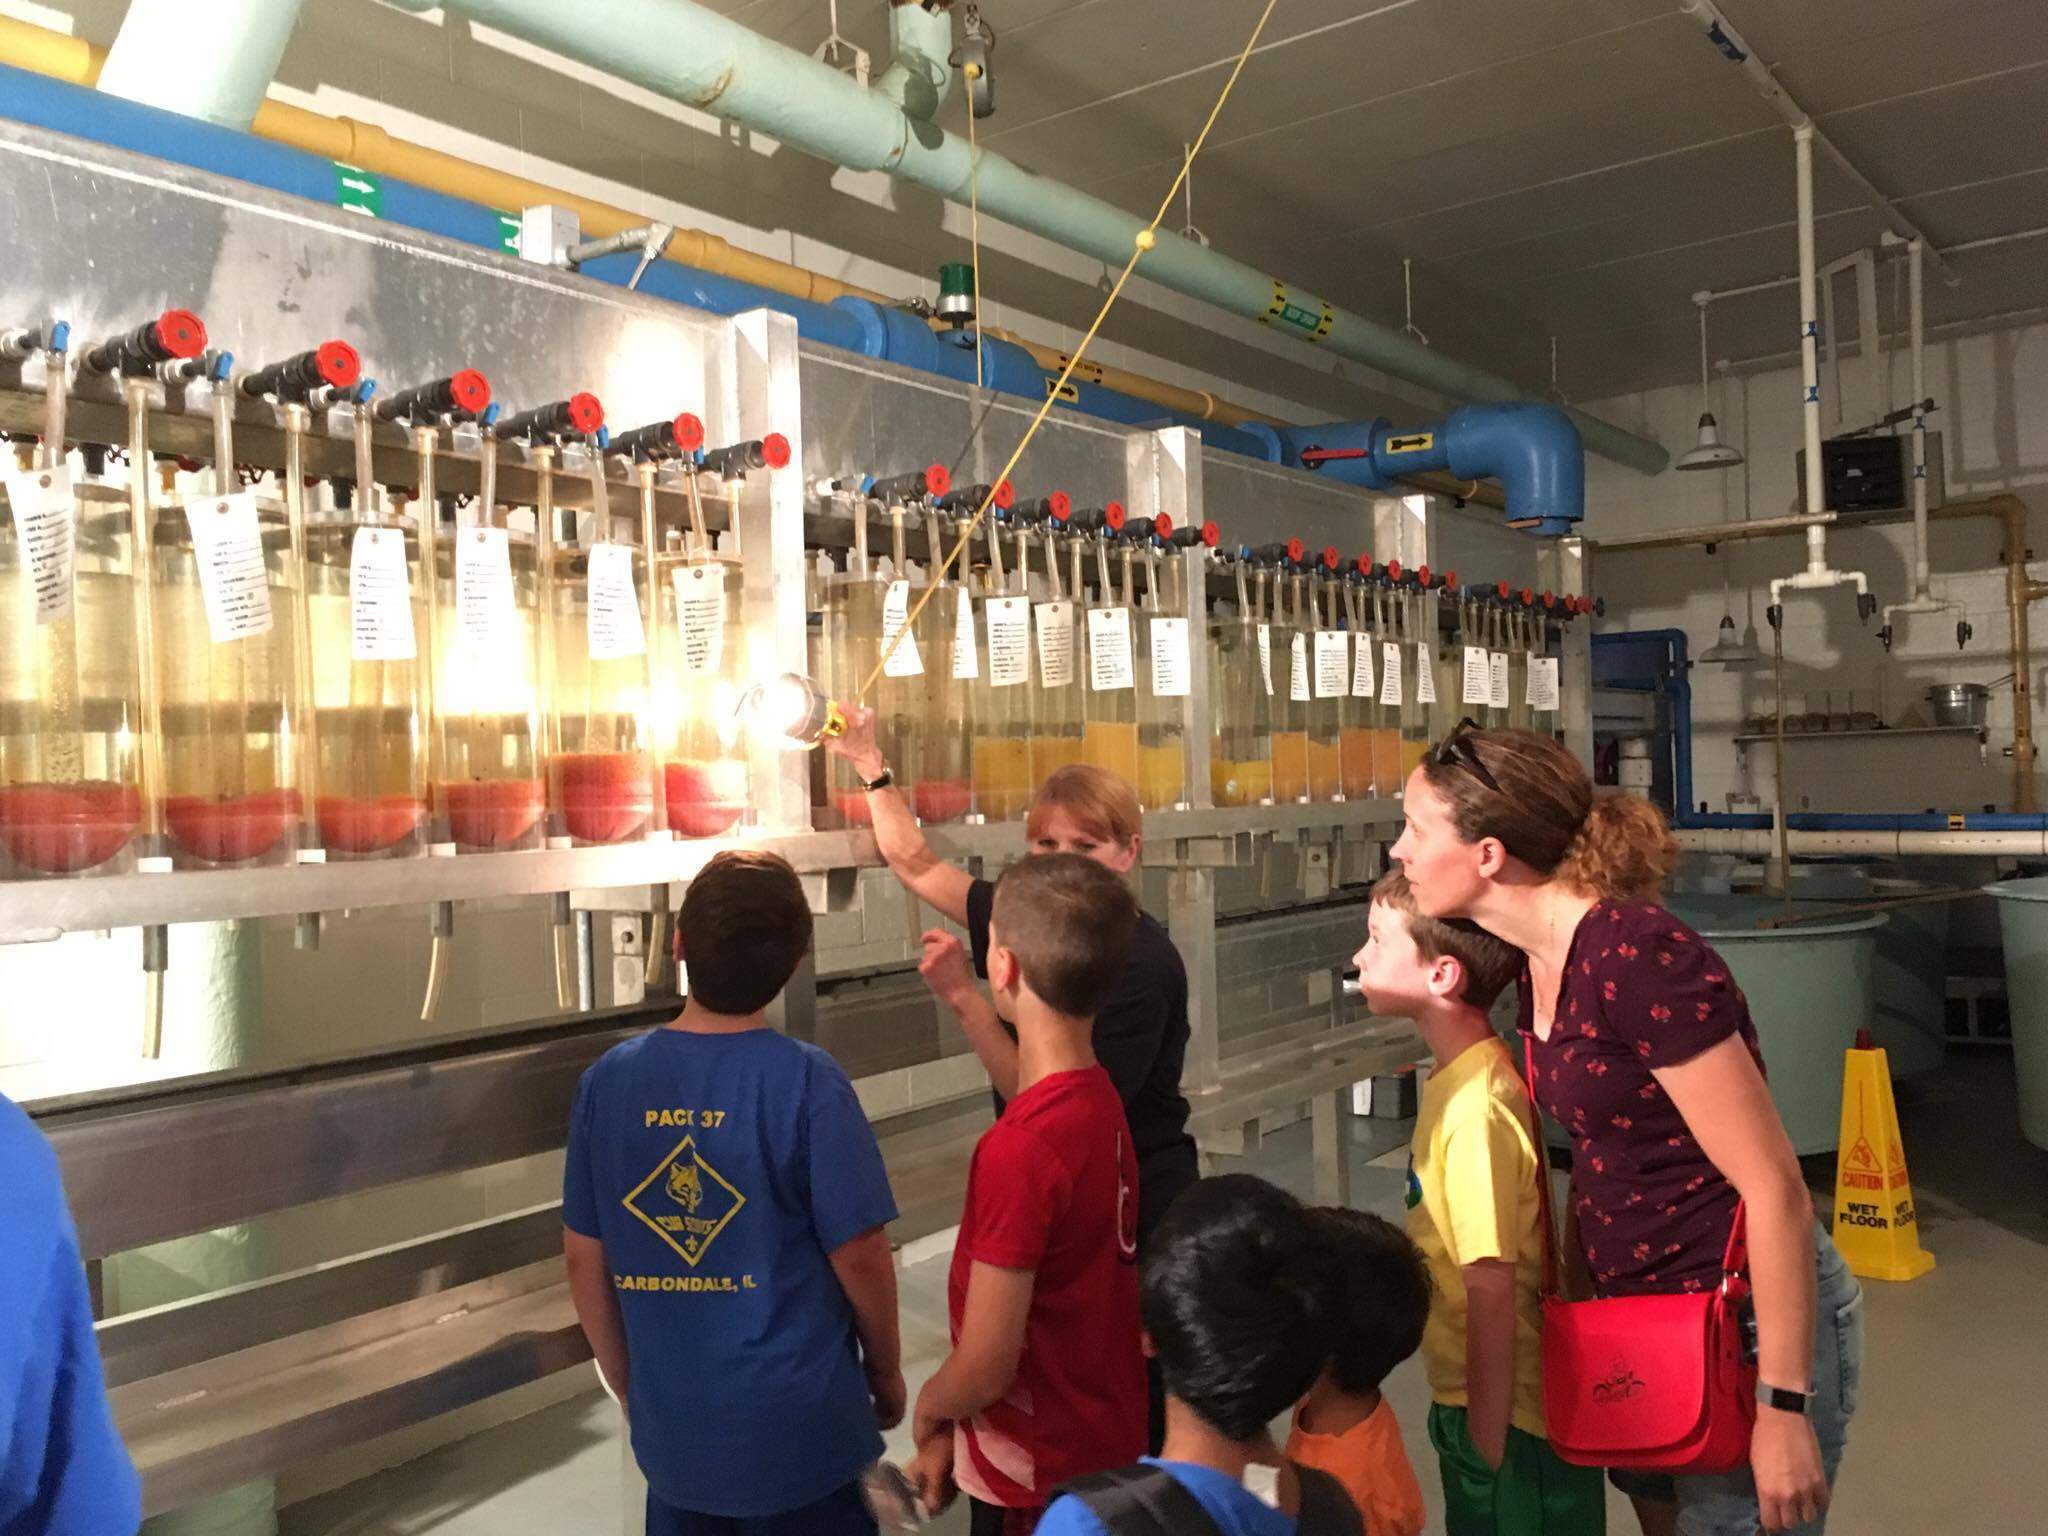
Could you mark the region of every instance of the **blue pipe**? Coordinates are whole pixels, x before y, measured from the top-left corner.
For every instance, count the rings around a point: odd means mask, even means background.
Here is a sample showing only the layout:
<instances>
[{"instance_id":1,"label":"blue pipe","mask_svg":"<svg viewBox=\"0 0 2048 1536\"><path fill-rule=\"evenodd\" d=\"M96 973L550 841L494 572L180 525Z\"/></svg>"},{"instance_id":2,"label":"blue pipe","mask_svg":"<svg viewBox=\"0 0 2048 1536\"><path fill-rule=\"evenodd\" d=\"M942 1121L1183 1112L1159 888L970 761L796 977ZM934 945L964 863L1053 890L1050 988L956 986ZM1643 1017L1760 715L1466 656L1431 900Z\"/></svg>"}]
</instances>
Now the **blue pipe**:
<instances>
[{"instance_id":1,"label":"blue pipe","mask_svg":"<svg viewBox=\"0 0 2048 1536\"><path fill-rule=\"evenodd\" d=\"M1473 406L1454 411L1434 433L1442 445L1417 457L1383 421L1275 430L1257 423L1236 427L1176 412L1099 385L1074 381L1073 410L1132 426L1186 425L1208 445L1244 456L1301 467L1300 446L1346 446L1380 436L1379 456L1399 471L1448 467L1463 478L1500 478L1507 489L1511 516L1534 518L1536 533L1563 534L1582 513L1583 460L1575 427L1551 406L1520 404ZM249 182L332 207L340 171L334 162L237 131L110 96L31 72L0 65L0 101L14 120ZM964 382L976 379L972 332L940 334L909 313L850 296L824 305L671 262L654 262L642 276L640 291L723 316L768 307L793 316L802 338ZM500 212L382 175L377 179L382 219L487 249L504 249ZM1043 400L1051 378L1021 346L984 337L982 364L987 387L1034 402ZM639 262L629 251L591 262L581 269L586 276L623 286ZM1386 488L1393 483L1359 461L1332 461L1325 471L1344 483ZM1549 462L1569 442L1570 465Z\"/></svg>"},{"instance_id":2,"label":"blue pipe","mask_svg":"<svg viewBox=\"0 0 2048 1536\"><path fill-rule=\"evenodd\" d=\"M1667 628L1594 634L1590 638L1594 650L1617 650L1633 645L1662 646L1658 675L1595 680L1602 686L1639 687L1663 693L1669 701L1671 718L1671 768L1674 804L1673 827L1686 827L1700 824L1692 819L1702 814L1693 808L1691 699L1687 636L1682 629Z\"/></svg>"},{"instance_id":3,"label":"blue pipe","mask_svg":"<svg viewBox=\"0 0 2048 1536\"><path fill-rule=\"evenodd\" d=\"M1874 813L1796 812L1787 816L1787 826L1794 831L1863 831L1886 832L1915 831L2015 831L2036 832L2048 830L2048 813ZM1681 825L1691 829L1766 830L1773 826L1770 815L1754 813L1697 813Z\"/></svg>"},{"instance_id":4,"label":"blue pipe","mask_svg":"<svg viewBox=\"0 0 2048 1536\"><path fill-rule=\"evenodd\" d=\"M1272 428L1254 425L1244 429L1262 440L1268 460L1316 470L1342 483L1383 491L1398 489L1399 475L1445 470L1462 479L1498 479L1507 496L1507 518L1542 536L1563 535L1584 515L1584 453L1577 428L1563 410L1541 403L1507 402L1459 407L1433 426L1397 430L1386 420ZM1354 457L1316 459L1318 450L1348 452Z\"/></svg>"}]
</instances>

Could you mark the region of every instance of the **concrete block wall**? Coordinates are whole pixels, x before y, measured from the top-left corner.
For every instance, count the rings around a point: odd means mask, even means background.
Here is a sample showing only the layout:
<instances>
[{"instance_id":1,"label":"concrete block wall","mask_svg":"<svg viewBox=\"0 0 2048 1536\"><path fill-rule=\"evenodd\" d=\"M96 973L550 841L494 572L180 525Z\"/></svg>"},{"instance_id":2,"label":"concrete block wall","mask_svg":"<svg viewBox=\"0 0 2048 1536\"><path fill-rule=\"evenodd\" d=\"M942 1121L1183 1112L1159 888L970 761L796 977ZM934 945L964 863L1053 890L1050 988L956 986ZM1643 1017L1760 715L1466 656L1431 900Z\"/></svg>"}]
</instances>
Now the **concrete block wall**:
<instances>
[{"instance_id":1,"label":"concrete block wall","mask_svg":"<svg viewBox=\"0 0 2048 1536\"><path fill-rule=\"evenodd\" d=\"M1923 691L1936 682L2000 683L2010 673L1999 532L1994 522L1934 523L1929 549L1935 594L1959 603L1962 612L1902 618L1889 656L1876 639L1877 620L1863 627L1848 590L1787 596L1784 634L1788 711L1858 708L1878 710L1889 725L1925 723ZM1955 502L2011 490L2031 505L2030 541L2048 553L2048 324L1929 343L1926 386L1940 406L1931 424L1944 433L1947 498ZM1731 471L1668 472L1653 478L1589 457L1585 532L1592 540L1644 530L1794 513L1799 492L1794 460L1801 438L1798 369L1789 366L1731 377L1714 390L1714 407L1725 438L1745 450L1747 465ZM1694 656L1713 643L1727 591L1738 631L1752 612L1767 656L1772 642L1764 617L1770 581L1804 565L1804 541L1784 537L1704 548L1595 553L1593 590L1607 598L1602 631L1670 627L1686 630ZM1989 764L1964 745L1909 761L1835 748L1798 747L1787 778L1804 773L1866 773L1870 809L1969 808L2006 800L2010 788L2002 754L2011 741L2011 689L1996 685L1989 704ZM1743 762L1733 741L1746 717L1773 710L1775 680L1769 667L1745 674L1697 664L1692 672L1695 796L1722 810L1730 793L1772 794L1768 748ZM1910 525L1830 531L1830 563L1865 572L1880 606L1909 598L1912 572ZM1700 406L1696 383L1587 403L1589 409L1628 428L1652 432L1677 452L1692 442ZM1908 358L1900 345L1886 357L1889 397L1900 404L1909 396ZM1958 616L1975 628L1970 646L1959 653L1953 631ZM1787 332L1792 331L1789 290L1756 297L1788 306ZM2036 658L2034 690L2040 692L2046 651Z\"/></svg>"}]
</instances>

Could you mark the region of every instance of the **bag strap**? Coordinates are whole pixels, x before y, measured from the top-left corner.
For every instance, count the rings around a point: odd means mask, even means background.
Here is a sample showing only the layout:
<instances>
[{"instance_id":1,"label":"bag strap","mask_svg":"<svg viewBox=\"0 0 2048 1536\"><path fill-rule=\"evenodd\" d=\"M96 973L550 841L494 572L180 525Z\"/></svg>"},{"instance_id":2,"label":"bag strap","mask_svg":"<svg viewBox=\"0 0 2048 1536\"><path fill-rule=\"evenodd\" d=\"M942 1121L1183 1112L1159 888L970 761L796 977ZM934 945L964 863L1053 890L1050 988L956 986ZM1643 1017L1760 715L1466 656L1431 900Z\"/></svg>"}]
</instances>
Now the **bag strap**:
<instances>
[{"instance_id":1,"label":"bag strap","mask_svg":"<svg viewBox=\"0 0 2048 1536\"><path fill-rule=\"evenodd\" d=\"M1534 1036L1532 1031L1523 1035L1525 1082L1535 1122L1536 1170L1544 1253L1541 1295L1546 1299L1559 1296L1554 1225L1549 1188L1547 1147L1542 1128L1542 1110L1535 1091ZM1746 1279L1748 1268L1745 1203L1738 1197L1722 1261L1724 1291L1737 1279Z\"/></svg>"},{"instance_id":2,"label":"bag strap","mask_svg":"<svg viewBox=\"0 0 2048 1536\"><path fill-rule=\"evenodd\" d=\"M1362 1514L1342 1483L1329 1473L1297 1463L1291 1464L1298 1480L1300 1498L1299 1517L1299 1536L1365 1536Z\"/></svg>"},{"instance_id":3,"label":"bag strap","mask_svg":"<svg viewBox=\"0 0 2048 1536\"><path fill-rule=\"evenodd\" d=\"M1543 1128L1542 1109L1535 1090L1536 1073L1533 1058L1534 1030L1523 1035L1525 1074L1525 1085L1532 1111L1536 1185L1538 1191L1543 1257L1540 1297L1544 1299L1556 1299L1560 1293L1556 1247L1557 1242L1548 1176L1548 1150Z\"/></svg>"},{"instance_id":4,"label":"bag strap","mask_svg":"<svg viewBox=\"0 0 2048 1536\"><path fill-rule=\"evenodd\" d=\"M1054 1491L1055 1498L1063 1494L1075 1497L1112 1536L1224 1536L1198 1500L1170 1472L1161 1467L1137 1464L1069 1481Z\"/></svg>"}]
</instances>

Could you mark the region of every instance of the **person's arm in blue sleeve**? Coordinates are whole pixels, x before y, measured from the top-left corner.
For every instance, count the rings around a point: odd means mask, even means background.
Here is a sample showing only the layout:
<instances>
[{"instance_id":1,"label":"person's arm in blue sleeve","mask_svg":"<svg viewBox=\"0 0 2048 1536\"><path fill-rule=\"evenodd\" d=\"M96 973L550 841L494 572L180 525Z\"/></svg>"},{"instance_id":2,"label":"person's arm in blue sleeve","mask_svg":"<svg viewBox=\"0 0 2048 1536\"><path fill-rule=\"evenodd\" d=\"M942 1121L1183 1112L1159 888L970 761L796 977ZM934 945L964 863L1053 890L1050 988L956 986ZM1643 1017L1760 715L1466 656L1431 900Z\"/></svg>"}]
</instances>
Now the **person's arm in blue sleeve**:
<instances>
[{"instance_id":1,"label":"person's arm in blue sleeve","mask_svg":"<svg viewBox=\"0 0 2048 1536\"><path fill-rule=\"evenodd\" d=\"M884 1164L870 1124L844 1071L829 1057L820 1052L811 1058L807 1084L808 1177L813 1230L850 1305L879 1424L885 1430L900 1422L905 1407L896 1278L885 1226L897 1215Z\"/></svg>"},{"instance_id":2,"label":"person's arm in blue sleeve","mask_svg":"<svg viewBox=\"0 0 2048 1536\"><path fill-rule=\"evenodd\" d=\"M0 1153L0 1172L13 1198L0 1198L7 1252L0 1254L0 1410L0 1536L133 1536L141 1521L139 1482L108 1405L82 1259L48 1145L24 1124L16 1138L0 1126L0 1140L14 1139L28 1154L18 1159Z\"/></svg>"},{"instance_id":3,"label":"person's arm in blue sleeve","mask_svg":"<svg viewBox=\"0 0 2048 1536\"><path fill-rule=\"evenodd\" d=\"M623 1317L601 1240L591 1138L593 1127L591 1072L586 1072L578 1087L571 1114L564 1170L563 1212L565 1269L575 1310L603 1382L622 1405L627 1399L630 1366Z\"/></svg>"}]
</instances>

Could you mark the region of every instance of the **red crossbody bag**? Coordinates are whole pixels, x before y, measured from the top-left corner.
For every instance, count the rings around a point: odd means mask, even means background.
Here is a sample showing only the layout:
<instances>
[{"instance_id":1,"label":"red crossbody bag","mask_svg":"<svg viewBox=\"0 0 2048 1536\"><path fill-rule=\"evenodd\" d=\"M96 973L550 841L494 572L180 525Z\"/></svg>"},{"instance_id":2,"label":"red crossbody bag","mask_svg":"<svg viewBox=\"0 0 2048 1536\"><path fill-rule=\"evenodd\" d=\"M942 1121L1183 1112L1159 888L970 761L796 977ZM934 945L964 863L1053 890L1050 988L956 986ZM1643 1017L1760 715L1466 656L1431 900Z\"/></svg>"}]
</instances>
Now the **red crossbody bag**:
<instances>
[{"instance_id":1,"label":"red crossbody bag","mask_svg":"<svg viewBox=\"0 0 2048 1536\"><path fill-rule=\"evenodd\" d=\"M1586 1466L1700 1474L1727 1471L1747 1459L1756 1410L1756 1369L1744 1356L1741 1312L1749 1294L1745 1212L1738 1200L1723 1260L1721 1285L1710 1291L1567 1301L1560 1294L1556 1245L1535 1081L1532 1037L1524 1037L1526 1082L1537 1121L1537 1176L1544 1253L1541 1350L1546 1427L1551 1447L1565 1463Z\"/></svg>"}]
</instances>

